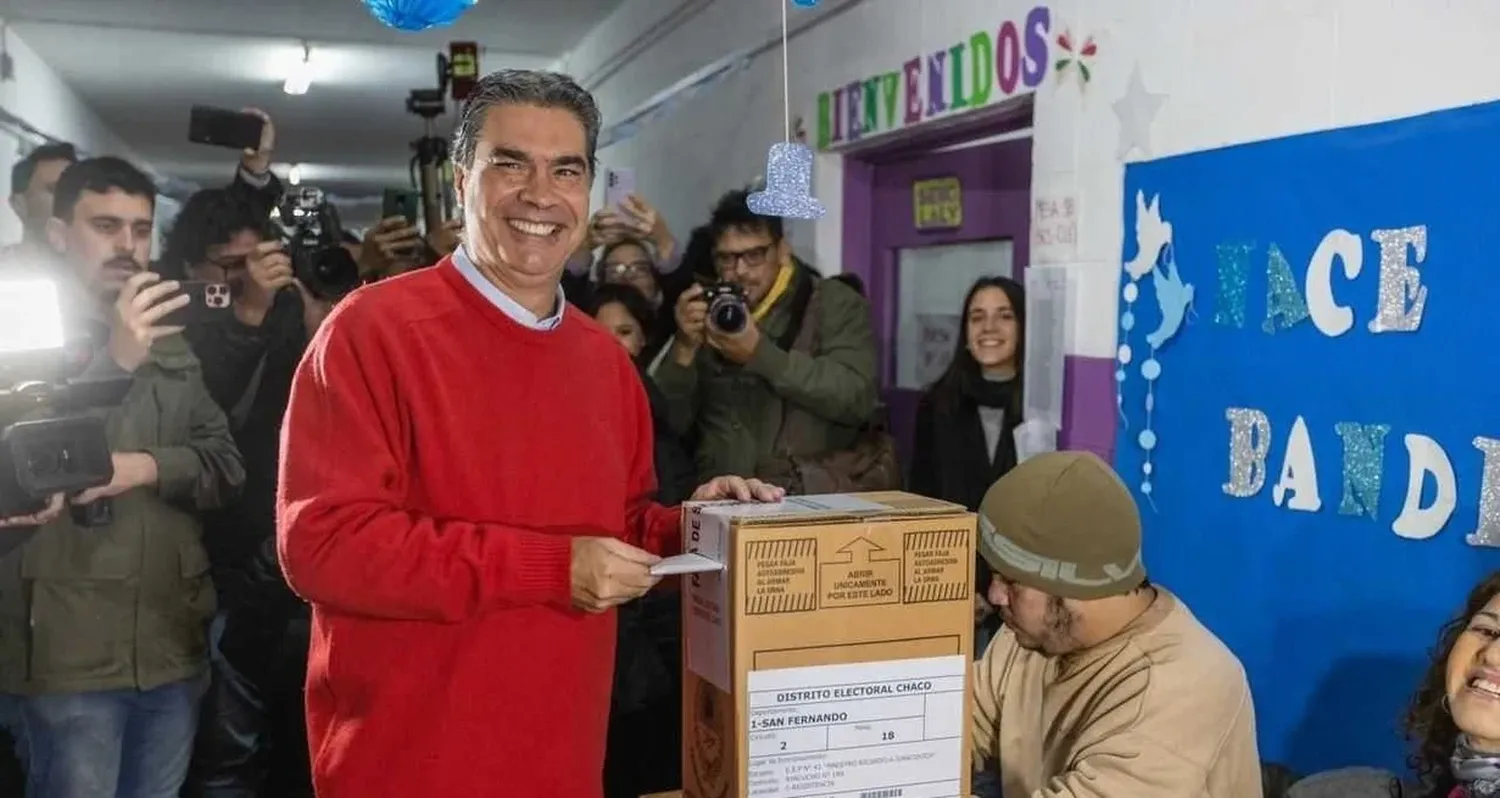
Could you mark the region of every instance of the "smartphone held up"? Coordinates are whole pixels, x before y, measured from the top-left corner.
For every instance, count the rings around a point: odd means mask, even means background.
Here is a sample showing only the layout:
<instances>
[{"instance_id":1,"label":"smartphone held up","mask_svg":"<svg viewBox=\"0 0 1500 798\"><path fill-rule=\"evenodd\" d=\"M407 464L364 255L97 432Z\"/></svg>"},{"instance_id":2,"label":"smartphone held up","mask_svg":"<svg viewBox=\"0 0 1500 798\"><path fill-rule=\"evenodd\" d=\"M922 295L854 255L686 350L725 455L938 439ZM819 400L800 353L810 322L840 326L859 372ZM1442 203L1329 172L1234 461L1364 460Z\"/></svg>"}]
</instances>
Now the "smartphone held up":
<instances>
[{"instance_id":1,"label":"smartphone held up","mask_svg":"<svg viewBox=\"0 0 1500 798\"><path fill-rule=\"evenodd\" d=\"M204 281L185 280L179 282L179 293L171 296L187 296L187 303L165 315L158 323L162 326L175 326L186 327L223 322L232 315L232 300L231 289L228 283Z\"/></svg>"}]
</instances>

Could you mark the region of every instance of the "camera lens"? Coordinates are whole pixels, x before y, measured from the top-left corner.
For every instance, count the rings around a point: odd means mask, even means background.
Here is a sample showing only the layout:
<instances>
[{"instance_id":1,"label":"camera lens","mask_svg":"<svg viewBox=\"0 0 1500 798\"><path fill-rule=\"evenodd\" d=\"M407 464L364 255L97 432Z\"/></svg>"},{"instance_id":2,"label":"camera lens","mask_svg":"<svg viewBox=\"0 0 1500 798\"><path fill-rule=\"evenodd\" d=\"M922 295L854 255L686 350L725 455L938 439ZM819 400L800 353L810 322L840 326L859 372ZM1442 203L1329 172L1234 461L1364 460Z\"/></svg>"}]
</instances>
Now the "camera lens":
<instances>
[{"instance_id":1,"label":"camera lens","mask_svg":"<svg viewBox=\"0 0 1500 798\"><path fill-rule=\"evenodd\" d=\"M339 298L352 291L360 285L360 277L357 264L351 255L339 245L312 251L311 259L312 283L308 288L321 298Z\"/></svg>"},{"instance_id":2,"label":"camera lens","mask_svg":"<svg viewBox=\"0 0 1500 798\"><path fill-rule=\"evenodd\" d=\"M731 334L737 334L745 328L748 319L747 308L736 296L719 296L709 306L709 320L715 328L724 333Z\"/></svg>"},{"instance_id":3,"label":"camera lens","mask_svg":"<svg viewBox=\"0 0 1500 798\"><path fill-rule=\"evenodd\" d=\"M64 473L71 471L69 453L65 447L45 446L38 446L25 451L28 471L38 477L54 478Z\"/></svg>"}]
</instances>

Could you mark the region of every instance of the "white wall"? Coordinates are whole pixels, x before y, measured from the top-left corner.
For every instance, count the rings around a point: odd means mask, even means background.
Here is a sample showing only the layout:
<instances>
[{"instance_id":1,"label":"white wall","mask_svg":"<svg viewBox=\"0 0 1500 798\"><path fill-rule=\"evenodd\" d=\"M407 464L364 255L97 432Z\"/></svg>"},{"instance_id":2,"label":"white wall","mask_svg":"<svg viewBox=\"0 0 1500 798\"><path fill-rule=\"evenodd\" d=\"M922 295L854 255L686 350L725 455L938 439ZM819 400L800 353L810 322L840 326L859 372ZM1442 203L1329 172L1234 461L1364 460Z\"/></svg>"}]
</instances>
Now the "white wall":
<instances>
[{"instance_id":1,"label":"white wall","mask_svg":"<svg viewBox=\"0 0 1500 798\"><path fill-rule=\"evenodd\" d=\"M15 65L14 79L0 84L0 107L50 136L72 142L86 153L97 155L110 154L129 158L139 166L146 167L123 142L84 103L56 72L37 55L14 30L4 33L9 53ZM10 196L10 170L19 158L20 141L0 128L0 185L4 186L0 196ZM7 243L19 239L20 223L7 207L0 214L0 242ZM176 203L167 199L159 209L159 218L176 207ZM28 140L27 149L36 143Z\"/></svg>"},{"instance_id":2,"label":"white wall","mask_svg":"<svg viewBox=\"0 0 1500 798\"><path fill-rule=\"evenodd\" d=\"M1123 95L1132 70L1138 64L1147 90L1168 96L1150 129L1154 157L1284 135L1366 123L1500 97L1500 76L1489 62L1488 41L1500 27L1500 4L1491 0L1168 0L1122 3L1115 0L941 0L942 14L933 14L934 0L866 0L793 40L793 99L813 134L817 91L899 68L905 59L951 45L982 29L993 31L1004 20L1020 21L1035 4L1052 9L1052 36L1067 27L1078 38L1093 35L1099 47L1087 88L1059 84L1051 71L1035 94L1034 193L1075 196L1079 203L1079 242L1069 262L1076 272L1080 299L1071 337L1073 354L1112 357L1122 234L1122 162L1117 153L1120 125L1111 105ZM780 63L773 52L711 94L701 96L667 120L602 154L607 162L636 167L641 187L684 232L717 193L760 172L765 146L780 136ZM761 40L779 25L774 1L714 0L711 6L595 89L607 115L620 113L692 70L748 42ZM838 263L840 179L823 155L815 191L833 212L812 231L796 230L799 245L815 248L820 265ZM569 66L586 63L612 24L638 23L648 8L671 5L660 0L630 0L583 46Z\"/></svg>"},{"instance_id":3,"label":"white wall","mask_svg":"<svg viewBox=\"0 0 1500 798\"><path fill-rule=\"evenodd\" d=\"M764 173L767 148L784 137L781 62L776 51L758 58L749 68L715 85L662 121L644 128L638 136L600 151L601 166L636 168L638 190L658 207L680 238L706 220L713 201L726 191L744 185ZM780 22L774 2L739 0L627 0L560 63L560 68L585 81L598 71L599 65L681 6L705 8L593 88L607 125L681 78L741 48L779 36ZM788 232L800 255L814 256L814 225L794 222ZM796 57L792 70L823 68ZM837 218L836 208L830 207L829 219ZM596 194L595 205L602 201L602 188Z\"/></svg>"}]
</instances>

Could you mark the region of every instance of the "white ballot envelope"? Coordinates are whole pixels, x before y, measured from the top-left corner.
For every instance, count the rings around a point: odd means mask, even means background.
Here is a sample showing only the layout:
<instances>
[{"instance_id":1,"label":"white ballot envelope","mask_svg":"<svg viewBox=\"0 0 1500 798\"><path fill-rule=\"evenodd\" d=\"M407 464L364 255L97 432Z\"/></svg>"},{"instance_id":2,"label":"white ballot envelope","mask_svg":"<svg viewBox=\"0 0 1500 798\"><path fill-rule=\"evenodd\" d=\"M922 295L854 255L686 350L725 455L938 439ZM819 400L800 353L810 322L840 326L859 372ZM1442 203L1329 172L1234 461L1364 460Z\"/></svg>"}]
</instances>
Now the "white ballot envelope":
<instances>
[{"instance_id":1,"label":"white ballot envelope","mask_svg":"<svg viewBox=\"0 0 1500 798\"><path fill-rule=\"evenodd\" d=\"M695 553L685 553L663 559L650 568L650 573L655 576L664 576L721 571L725 569L724 564Z\"/></svg>"}]
</instances>

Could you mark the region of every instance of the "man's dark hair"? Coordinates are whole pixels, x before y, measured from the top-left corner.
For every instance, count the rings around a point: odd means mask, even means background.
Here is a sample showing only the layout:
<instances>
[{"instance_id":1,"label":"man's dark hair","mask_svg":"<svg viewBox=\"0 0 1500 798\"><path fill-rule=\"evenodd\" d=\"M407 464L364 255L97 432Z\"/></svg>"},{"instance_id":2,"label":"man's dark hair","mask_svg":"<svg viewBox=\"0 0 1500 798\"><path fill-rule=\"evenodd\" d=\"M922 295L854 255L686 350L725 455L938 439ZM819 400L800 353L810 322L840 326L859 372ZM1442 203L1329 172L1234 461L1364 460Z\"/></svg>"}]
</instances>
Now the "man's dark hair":
<instances>
[{"instance_id":1,"label":"man's dark hair","mask_svg":"<svg viewBox=\"0 0 1500 798\"><path fill-rule=\"evenodd\" d=\"M23 158L12 166L10 188L12 194L23 193L28 190L37 168L43 162L59 160L67 161L70 165L78 162L78 156L74 145L66 142L56 142L42 145L33 149Z\"/></svg>"},{"instance_id":2,"label":"man's dark hair","mask_svg":"<svg viewBox=\"0 0 1500 798\"><path fill-rule=\"evenodd\" d=\"M586 155L591 178L596 169L596 151L601 122L601 117L593 96L567 75L549 71L506 69L493 72L480 79L465 101L453 139L454 163L462 168L470 167L476 154L475 150L489 110L498 105L528 105L566 110L572 113L584 127L587 143Z\"/></svg>"},{"instance_id":3,"label":"man's dark hair","mask_svg":"<svg viewBox=\"0 0 1500 798\"><path fill-rule=\"evenodd\" d=\"M88 192L104 194L116 189L130 196L145 197L154 207L156 196L156 188L151 178L125 160L110 155L79 161L66 169L60 177L54 193L53 216L71 222L74 210L82 194Z\"/></svg>"},{"instance_id":4,"label":"man's dark hair","mask_svg":"<svg viewBox=\"0 0 1500 798\"><path fill-rule=\"evenodd\" d=\"M713 209L709 224L715 243L726 231L735 230L745 232L763 232L768 233L774 243L779 243L784 237L783 220L779 217L757 215L748 208L749 190L737 189L727 193L720 198Z\"/></svg>"},{"instance_id":5,"label":"man's dark hair","mask_svg":"<svg viewBox=\"0 0 1500 798\"><path fill-rule=\"evenodd\" d=\"M228 243L236 234L249 229L264 238L270 235L268 216L263 205L247 192L233 188L213 188L196 192L183 204L165 237L159 269L166 277L182 279L191 265L200 263L205 259L210 248Z\"/></svg>"}]
</instances>

